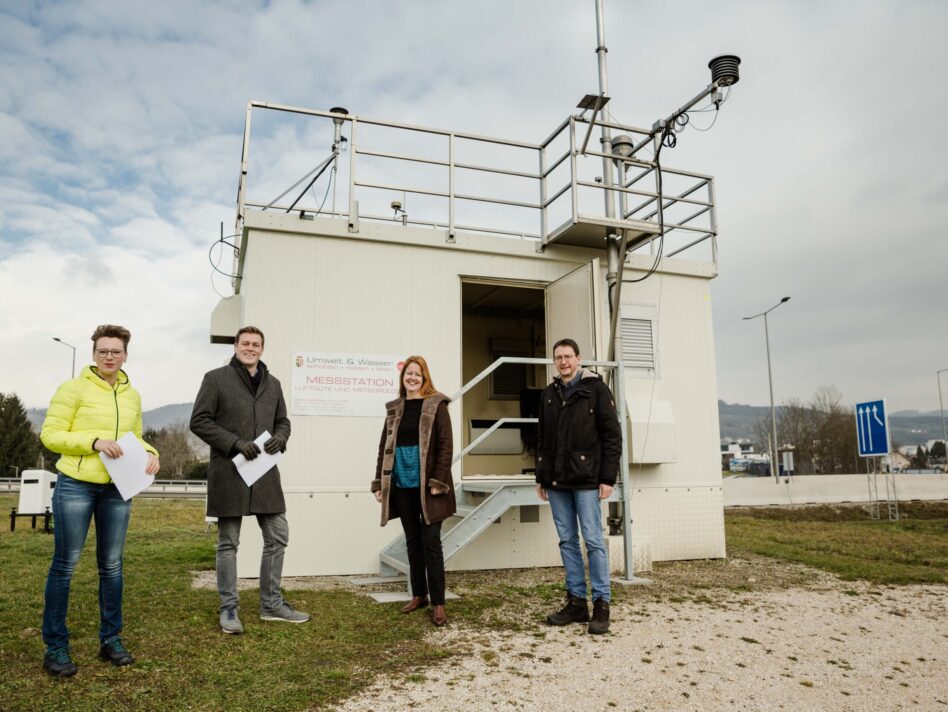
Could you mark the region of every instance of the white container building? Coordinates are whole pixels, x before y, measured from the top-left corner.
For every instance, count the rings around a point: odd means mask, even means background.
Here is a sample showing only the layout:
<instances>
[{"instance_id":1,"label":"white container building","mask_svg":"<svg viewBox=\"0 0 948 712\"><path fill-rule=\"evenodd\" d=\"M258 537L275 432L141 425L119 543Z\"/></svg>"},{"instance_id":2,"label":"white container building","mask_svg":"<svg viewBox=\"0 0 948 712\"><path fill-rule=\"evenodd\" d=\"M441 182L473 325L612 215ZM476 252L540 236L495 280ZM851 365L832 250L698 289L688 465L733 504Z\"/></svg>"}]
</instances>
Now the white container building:
<instances>
[{"instance_id":1,"label":"white container building","mask_svg":"<svg viewBox=\"0 0 948 712\"><path fill-rule=\"evenodd\" d=\"M407 570L398 522L379 528L379 506L370 492L386 401L397 384L397 372L360 376L358 362L424 355L439 391L455 395L499 358L512 358L454 400L450 407L457 455L501 418L519 419L553 372L545 362L557 338L577 339L585 361L609 362L613 343L618 366L599 369L610 380L626 425L625 467L608 510L613 569L621 569L625 534L640 561L723 557L725 553L715 362L709 282L717 275L714 182L709 175L655 165L662 131L605 123L592 106L566 119L540 144L528 143L364 118L340 110L322 111L249 102L238 196L237 230L229 243L235 250L230 281L235 294L219 303L211 318L211 341L231 344L239 325L255 324L266 332L264 360L283 385L292 420L292 435L281 470L292 534L285 564L286 575L391 574ZM494 431L454 464L460 511L443 528L448 570L560 565L557 539L549 511L534 495L529 426L516 421ZM255 527L246 527L237 565L241 576L256 576L261 543ZM331 155L276 199L264 202L315 161L331 132ZM609 299L616 290L620 295L614 333ZM613 143L587 140L594 128ZM712 82L704 95L714 94L724 82ZM256 134L251 152L251 114Z\"/></svg>"}]
</instances>

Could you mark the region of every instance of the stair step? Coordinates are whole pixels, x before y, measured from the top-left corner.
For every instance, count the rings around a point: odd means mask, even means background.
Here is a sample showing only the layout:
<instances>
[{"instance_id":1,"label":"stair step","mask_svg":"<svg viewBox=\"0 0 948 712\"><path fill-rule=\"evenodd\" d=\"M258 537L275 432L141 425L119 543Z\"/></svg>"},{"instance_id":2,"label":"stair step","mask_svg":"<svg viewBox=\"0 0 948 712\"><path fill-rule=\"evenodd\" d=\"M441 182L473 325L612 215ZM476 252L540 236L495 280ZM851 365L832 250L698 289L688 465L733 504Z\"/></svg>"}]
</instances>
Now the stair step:
<instances>
[{"instance_id":1,"label":"stair step","mask_svg":"<svg viewBox=\"0 0 948 712\"><path fill-rule=\"evenodd\" d=\"M461 518L466 517L476 510L477 506L471 505L459 504L457 506L457 510L454 516L461 517Z\"/></svg>"}]
</instances>

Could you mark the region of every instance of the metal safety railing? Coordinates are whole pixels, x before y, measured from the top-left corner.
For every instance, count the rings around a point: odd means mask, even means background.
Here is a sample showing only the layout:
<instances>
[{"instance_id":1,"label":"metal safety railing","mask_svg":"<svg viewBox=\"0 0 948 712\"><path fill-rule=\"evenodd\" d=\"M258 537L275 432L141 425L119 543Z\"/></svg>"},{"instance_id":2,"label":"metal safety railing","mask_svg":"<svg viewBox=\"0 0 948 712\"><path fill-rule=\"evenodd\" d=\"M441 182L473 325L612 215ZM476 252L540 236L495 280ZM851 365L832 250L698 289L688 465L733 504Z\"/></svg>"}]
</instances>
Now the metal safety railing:
<instances>
[{"instance_id":1,"label":"metal safety railing","mask_svg":"<svg viewBox=\"0 0 948 712\"><path fill-rule=\"evenodd\" d=\"M236 232L240 233L248 210L291 210L348 220L350 230L356 231L360 220L395 222L447 230L448 240L453 241L457 231L492 234L537 240L541 250L563 224L580 220L583 215L603 216L605 199L620 202L619 219L653 226L651 232L657 233L659 181L655 162L634 157L622 157L588 149L588 136L592 129L606 127L629 134L638 141L652 135L648 130L580 116L569 116L540 144L258 101L250 101L247 108L237 200ZM274 201L266 202L248 200L252 114L254 108L327 120L347 128L348 161L334 152L335 168L342 166L346 187L342 210L313 205ZM662 190L666 237L675 233L691 235L685 245L675 244L664 256L671 257L717 236L712 176L662 166L666 184L674 178L678 185ZM397 196L410 194L444 201L439 215L424 217L359 213L359 199L378 191ZM362 133L369 127L402 132L400 144L411 144L410 135L439 139L440 143L432 156L419 152L388 150L362 143ZM434 187L412 184L409 178L398 180L373 179L369 171L359 173L365 159L381 160L387 168L381 175L395 175L395 164L442 169ZM458 222L458 206L475 204L524 211L518 225ZM612 186L593 178L603 159L616 161L621 178ZM528 181L518 200L508 196L513 190L490 191L492 179ZM489 149L476 160L460 160L459 147L475 145ZM459 190L459 175L477 176L476 190ZM485 155L491 151L503 151L508 160L516 152L517 168ZM716 262L716 246L711 255ZM536 164L536 170L523 167Z\"/></svg>"}]
</instances>

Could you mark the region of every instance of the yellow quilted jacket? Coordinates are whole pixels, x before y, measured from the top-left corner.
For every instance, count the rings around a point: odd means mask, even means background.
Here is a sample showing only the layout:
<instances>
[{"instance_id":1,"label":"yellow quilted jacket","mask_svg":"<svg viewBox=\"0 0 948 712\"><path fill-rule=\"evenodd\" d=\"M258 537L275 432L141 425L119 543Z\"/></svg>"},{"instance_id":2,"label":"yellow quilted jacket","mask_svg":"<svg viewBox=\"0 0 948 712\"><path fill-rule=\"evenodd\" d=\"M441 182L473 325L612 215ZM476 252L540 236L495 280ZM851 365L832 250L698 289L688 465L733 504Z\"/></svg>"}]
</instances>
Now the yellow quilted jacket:
<instances>
[{"instance_id":1,"label":"yellow quilted jacket","mask_svg":"<svg viewBox=\"0 0 948 712\"><path fill-rule=\"evenodd\" d=\"M93 443L97 438L116 440L128 432L134 433L148 452L157 455L157 451L142 439L141 401L139 393L130 386L128 376L121 370L114 388L96 374L94 367L86 366L78 377L63 383L53 396L42 427L40 439L47 448L62 455L55 465L59 471L78 480L104 484L111 480L97 452L93 450Z\"/></svg>"}]
</instances>

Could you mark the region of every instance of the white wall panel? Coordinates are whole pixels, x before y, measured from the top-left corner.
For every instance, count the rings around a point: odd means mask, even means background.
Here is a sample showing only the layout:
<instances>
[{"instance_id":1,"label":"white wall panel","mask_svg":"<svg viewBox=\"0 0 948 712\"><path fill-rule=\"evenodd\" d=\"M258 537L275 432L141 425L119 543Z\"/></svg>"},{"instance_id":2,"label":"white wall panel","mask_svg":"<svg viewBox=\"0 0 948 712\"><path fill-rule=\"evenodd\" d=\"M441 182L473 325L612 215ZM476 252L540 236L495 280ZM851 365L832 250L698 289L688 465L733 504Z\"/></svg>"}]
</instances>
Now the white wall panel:
<instances>
[{"instance_id":1,"label":"white wall panel","mask_svg":"<svg viewBox=\"0 0 948 712\"><path fill-rule=\"evenodd\" d=\"M442 231L364 224L359 235L349 235L341 221L300 219L268 213L248 215L242 286L242 323L258 325L267 334L264 361L282 382L289 406L291 355L296 350L424 355L440 391L451 394L461 386L461 282L464 277L549 283L602 253L574 248L552 248L536 254L533 242L490 237L459 235L457 244L447 245ZM646 494L634 496L637 512L645 500L649 514L636 519L636 526L652 537L654 559L723 555L723 523L720 498L663 494L665 486L695 482L711 487L720 485L716 388L708 279L712 274L704 267L680 263L673 272L624 288L623 301L658 305L658 347L662 378L657 388L672 405L676 419L677 463L652 467L633 467L633 480ZM374 472L383 412L376 417L292 416L292 434L281 470L287 494L291 539L285 567L288 575L362 573L378 570L378 551L400 532L397 521L382 529L377 526L378 506L367 490ZM515 509L452 563L453 568L558 565L559 557L547 507L543 507L539 524L519 524ZM238 559L240 576L256 576L260 549L256 523L248 518ZM450 406L455 426L455 447L459 449L463 420L479 414L464 412L462 403ZM706 535L699 547L691 530L697 521ZM599 311L607 328L608 308L604 302Z\"/></svg>"}]
</instances>

